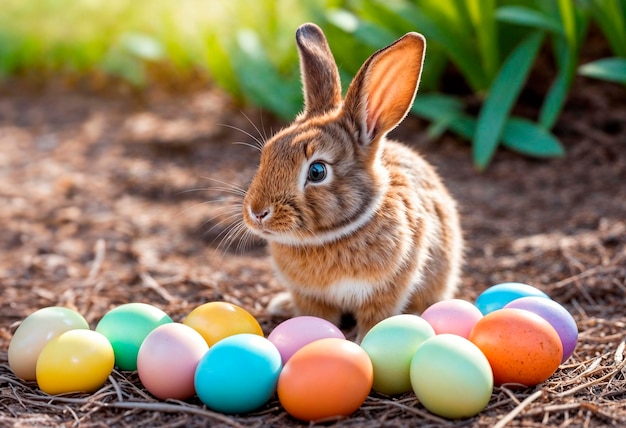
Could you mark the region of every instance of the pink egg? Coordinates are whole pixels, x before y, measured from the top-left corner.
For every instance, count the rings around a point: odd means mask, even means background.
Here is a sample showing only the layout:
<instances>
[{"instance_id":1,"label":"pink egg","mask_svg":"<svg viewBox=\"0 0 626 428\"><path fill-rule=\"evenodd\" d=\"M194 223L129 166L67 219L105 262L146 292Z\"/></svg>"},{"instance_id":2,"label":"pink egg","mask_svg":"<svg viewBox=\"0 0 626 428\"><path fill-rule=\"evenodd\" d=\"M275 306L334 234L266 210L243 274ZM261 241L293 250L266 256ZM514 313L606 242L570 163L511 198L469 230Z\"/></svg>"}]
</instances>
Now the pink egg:
<instances>
[{"instance_id":1,"label":"pink egg","mask_svg":"<svg viewBox=\"0 0 626 428\"><path fill-rule=\"evenodd\" d=\"M471 331L474 326L483 316L480 310L470 302L459 299L450 299L437 302L432 305L423 312L421 316L432 326L436 334L454 334L466 338L468 338Z\"/></svg>"},{"instance_id":2,"label":"pink egg","mask_svg":"<svg viewBox=\"0 0 626 428\"><path fill-rule=\"evenodd\" d=\"M294 353L304 346L317 340L329 338L334 338L345 339L344 335L338 327L328 321L321 318L310 316L299 316L285 321L278 325L270 334L268 338L278 349L281 355L283 364L285 364Z\"/></svg>"},{"instance_id":3,"label":"pink egg","mask_svg":"<svg viewBox=\"0 0 626 428\"><path fill-rule=\"evenodd\" d=\"M155 396L161 399L177 399L182 400L192 397L195 393L194 378L197 365L209 348L205 340L199 333L189 326L178 323L170 323L159 326L150 333L143 342L139 350L137 358L137 367L139 378L146 389Z\"/></svg>"}]
</instances>

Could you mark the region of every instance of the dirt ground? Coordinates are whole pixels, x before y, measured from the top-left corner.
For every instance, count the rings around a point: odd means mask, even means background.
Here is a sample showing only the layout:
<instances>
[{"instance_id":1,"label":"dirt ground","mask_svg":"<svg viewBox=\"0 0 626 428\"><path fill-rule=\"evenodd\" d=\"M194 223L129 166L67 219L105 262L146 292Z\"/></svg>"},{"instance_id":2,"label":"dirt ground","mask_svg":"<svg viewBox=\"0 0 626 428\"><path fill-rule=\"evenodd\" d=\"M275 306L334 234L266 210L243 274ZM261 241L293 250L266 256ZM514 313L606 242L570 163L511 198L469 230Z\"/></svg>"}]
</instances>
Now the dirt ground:
<instances>
[{"instance_id":1,"label":"dirt ground","mask_svg":"<svg viewBox=\"0 0 626 428\"><path fill-rule=\"evenodd\" d=\"M233 184L244 188L255 170L259 152L234 142L252 143L281 126L257 110L242 110L217 91L206 89L177 93L156 91L140 96L113 90L104 92L52 84L42 91L23 87L17 82L1 89L0 108L0 426L306 426L288 416L275 400L251 415L227 416L209 412L196 398L184 403L157 401L143 390L136 374L115 372L105 386L95 394L51 397L14 377L7 364L7 347L18 322L38 308L59 305L77 309L93 327L106 311L125 302L145 302L160 307L178 322L196 306L209 301L222 300L241 305L257 317L267 334L280 321L265 314L265 306L281 285L274 281L263 244L228 236L238 197L224 190ZM575 353L546 383L524 390L495 389L489 407L474 418L448 422L427 412L411 394L394 398L373 394L350 419L324 422L324 426L448 426L471 427L519 426L601 427L626 425L625 299L626 295L626 91L624 87L578 79L555 132L567 148L564 159L534 160L500 150L486 173L477 173L471 165L470 146L447 135L438 142L427 141L422 122L410 118L393 134L420 151L435 164L460 205L467 248L464 276L457 297L473 301L484 288L503 281L525 282L541 288L571 311L579 326L579 343Z\"/></svg>"}]
</instances>

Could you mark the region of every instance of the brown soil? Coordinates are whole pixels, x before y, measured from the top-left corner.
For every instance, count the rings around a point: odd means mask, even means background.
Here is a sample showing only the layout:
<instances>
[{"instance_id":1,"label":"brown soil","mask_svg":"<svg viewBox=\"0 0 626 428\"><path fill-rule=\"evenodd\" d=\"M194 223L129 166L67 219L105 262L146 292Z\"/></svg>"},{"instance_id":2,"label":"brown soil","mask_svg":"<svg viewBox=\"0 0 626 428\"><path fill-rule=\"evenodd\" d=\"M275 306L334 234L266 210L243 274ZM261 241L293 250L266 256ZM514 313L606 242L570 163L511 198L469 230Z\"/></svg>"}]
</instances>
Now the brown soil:
<instances>
[{"instance_id":1,"label":"brown soil","mask_svg":"<svg viewBox=\"0 0 626 428\"><path fill-rule=\"evenodd\" d=\"M49 397L38 390L36 384L15 379L7 364L6 350L17 323L38 308L57 305L75 308L94 326L107 310L126 302L146 302L162 308L178 322L197 305L222 299L243 306L258 318L267 334L280 321L265 314L267 301L278 290L262 243L229 239L228 227L237 196L218 189L232 185L245 187L258 162L258 151L232 142L253 142L281 125L254 111L241 111L215 90L171 94L156 91L141 98L125 94L107 95L58 87L41 91L25 90L16 83L0 100L0 426L306 426L288 416L275 400L251 415L228 416L211 413L195 399L185 403L157 401L144 391L135 373L117 373L95 394ZM469 146L449 136L438 142L428 142L423 123L409 118L394 135L421 151L438 169L460 204L468 250L463 282L457 296L472 301L486 287L504 281L526 282L541 288L571 311L581 332L576 353L545 383L529 389L495 388L489 407L472 419L449 422L429 414L411 394L394 398L372 394L359 411L347 420L324 422L329 426L453 426L490 427L510 421L507 426L625 426L626 420L625 335L626 251L626 91L620 86L579 80L555 131L568 150L563 159L537 161L500 150L488 171L478 174L471 166Z\"/></svg>"}]
</instances>

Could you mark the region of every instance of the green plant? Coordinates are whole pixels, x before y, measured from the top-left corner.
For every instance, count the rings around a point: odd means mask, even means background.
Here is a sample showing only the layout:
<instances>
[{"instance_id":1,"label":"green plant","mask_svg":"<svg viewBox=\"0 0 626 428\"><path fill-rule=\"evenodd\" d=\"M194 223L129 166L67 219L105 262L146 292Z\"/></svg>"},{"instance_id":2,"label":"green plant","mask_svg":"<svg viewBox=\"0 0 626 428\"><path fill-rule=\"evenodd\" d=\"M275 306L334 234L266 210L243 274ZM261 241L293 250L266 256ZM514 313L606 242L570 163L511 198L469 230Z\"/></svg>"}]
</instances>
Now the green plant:
<instances>
[{"instance_id":1,"label":"green plant","mask_svg":"<svg viewBox=\"0 0 626 428\"><path fill-rule=\"evenodd\" d=\"M465 113L463 105L442 94L419 94L413 109L414 113L433 122L429 130L436 135L448 129L472 141L474 163L478 169L485 169L499 145L533 156L541 157L562 156L563 147L549 131L559 114L572 81L581 40L586 28L585 16L579 13L571 0L560 0L558 4L553 2L531 1L508 2L461 0L446 2L432 0L354 1L350 3L351 12L356 23L342 28L364 43L371 44L371 27L378 28L381 44L389 38L381 29L395 34L414 29L424 33L429 43L428 62L435 57L434 69L425 69L426 89L436 88L445 60L449 60L464 78L472 92L483 100L482 107L476 119ZM537 123L510 115L538 55L547 33L551 39L558 65L558 73L541 109ZM332 14L329 21L341 25Z\"/></svg>"},{"instance_id":2,"label":"green plant","mask_svg":"<svg viewBox=\"0 0 626 428\"><path fill-rule=\"evenodd\" d=\"M626 0L613 0L609 1L601 0L587 0L586 4L599 28L606 37L608 42L615 57L605 58L600 59L584 64L578 68L579 74L586 76L624 84L626 85Z\"/></svg>"}]
</instances>

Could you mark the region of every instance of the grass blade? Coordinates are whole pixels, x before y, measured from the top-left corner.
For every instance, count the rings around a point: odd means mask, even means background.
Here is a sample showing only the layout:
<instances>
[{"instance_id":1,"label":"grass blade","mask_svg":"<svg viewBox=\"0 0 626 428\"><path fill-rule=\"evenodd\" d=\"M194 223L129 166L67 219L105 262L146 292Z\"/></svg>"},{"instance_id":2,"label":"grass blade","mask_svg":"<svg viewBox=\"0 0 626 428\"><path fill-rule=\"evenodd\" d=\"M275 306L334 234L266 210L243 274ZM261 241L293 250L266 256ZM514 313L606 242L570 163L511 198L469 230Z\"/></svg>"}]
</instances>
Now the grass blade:
<instances>
[{"instance_id":1,"label":"grass blade","mask_svg":"<svg viewBox=\"0 0 626 428\"><path fill-rule=\"evenodd\" d=\"M503 145L509 149L528 156L543 158L560 157L564 155L565 151L560 142L550 133L543 128L525 119L510 117L507 121L502 135Z\"/></svg>"},{"instance_id":2,"label":"grass blade","mask_svg":"<svg viewBox=\"0 0 626 428\"><path fill-rule=\"evenodd\" d=\"M497 9L495 16L499 21L548 31L557 34L564 35L563 29L560 23L549 16L538 11L522 6L504 6Z\"/></svg>"},{"instance_id":3,"label":"grass blade","mask_svg":"<svg viewBox=\"0 0 626 428\"><path fill-rule=\"evenodd\" d=\"M619 83L626 85L626 58L611 57L613 58L605 58L584 64L578 68L578 73L584 76Z\"/></svg>"},{"instance_id":4,"label":"grass blade","mask_svg":"<svg viewBox=\"0 0 626 428\"><path fill-rule=\"evenodd\" d=\"M478 117L476 132L473 138L473 156L476 167L482 170L488 165L497 147L509 113L523 86L531 67L535 60L544 37L544 32L538 31L532 33L517 46L504 62L490 89L487 97Z\"/></svg>"}]
</instances>

